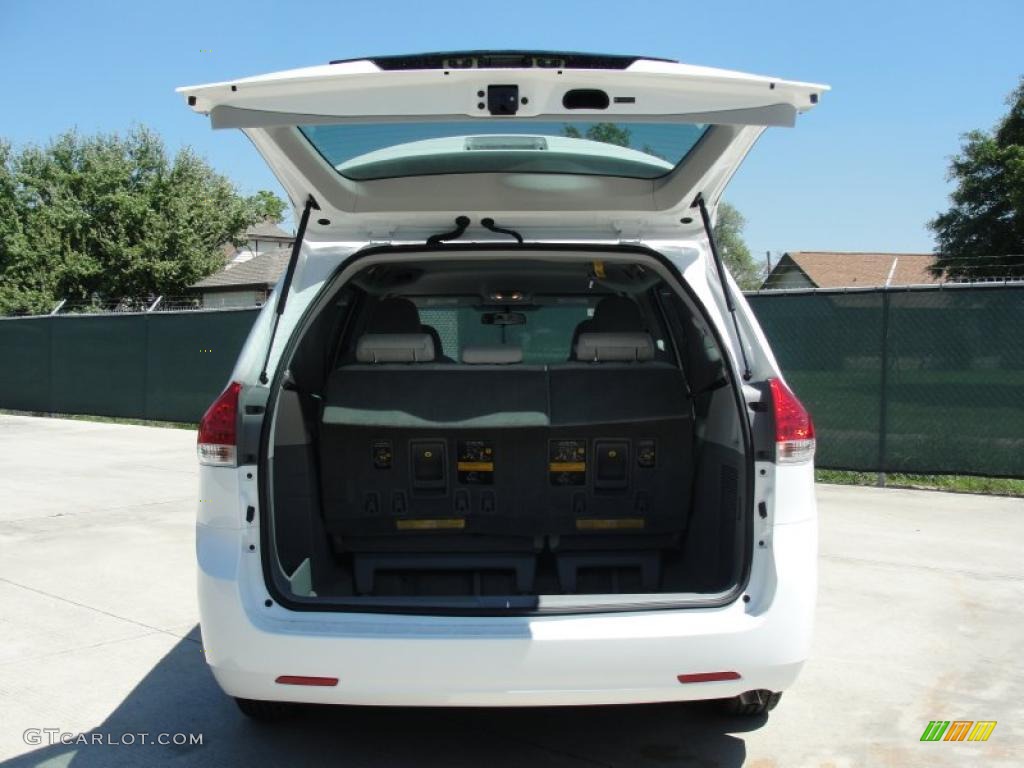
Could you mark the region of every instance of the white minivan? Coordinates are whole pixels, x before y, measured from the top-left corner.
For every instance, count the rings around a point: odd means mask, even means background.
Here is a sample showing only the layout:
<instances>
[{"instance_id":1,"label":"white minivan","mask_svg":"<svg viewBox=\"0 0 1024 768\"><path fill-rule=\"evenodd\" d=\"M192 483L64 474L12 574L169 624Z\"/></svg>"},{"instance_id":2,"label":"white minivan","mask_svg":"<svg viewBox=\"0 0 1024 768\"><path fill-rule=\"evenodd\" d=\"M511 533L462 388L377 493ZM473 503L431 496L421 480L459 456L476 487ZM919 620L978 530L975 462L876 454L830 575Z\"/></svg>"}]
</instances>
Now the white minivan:
<instances>
[{"instance_id":1,"label":"white minivan","mask_svg":"<svg viewBox=\"0 0 1024 768\"><path fill-rule=\"evenodd\" d=\"M362 59L183 89L188 105L218 128L241 128L261 153L294 204L299 232L284 275L251 331L227 387L203 417L198 435L201 487L197 526L198 586L204 653L219 684L250 717L275 718L293 703L454 706L584 705L722 699L734 713L764 714L794 681L809 651L816 589L816 512L813 485L814 429L805 409L787 386L758 323L724 267L712 236L717 206L729 178L766 126L790 126L817 102L827 87L639 57L561 53L476 51Z\"/></svg>"}]
</instances>

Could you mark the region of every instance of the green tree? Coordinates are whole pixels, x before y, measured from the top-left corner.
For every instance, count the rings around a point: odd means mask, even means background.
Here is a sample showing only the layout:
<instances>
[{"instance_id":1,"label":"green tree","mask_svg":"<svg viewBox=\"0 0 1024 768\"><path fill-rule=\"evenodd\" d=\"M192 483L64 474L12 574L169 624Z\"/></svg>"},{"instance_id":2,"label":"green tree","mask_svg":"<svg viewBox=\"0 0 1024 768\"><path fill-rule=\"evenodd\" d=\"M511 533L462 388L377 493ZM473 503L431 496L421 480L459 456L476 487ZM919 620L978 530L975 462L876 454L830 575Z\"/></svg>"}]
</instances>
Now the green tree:
<instances>
[{"instance_id":1,"label":"green tree","mask_svg":"<svg viewBox=\"0 0 1024 768\"><path fill-rule=\"evenodd\" d=\"M286 211L287 205L284 201L275 194L267 190L260 190L248 199L254 208L254 214L257 220L261 220L270 221L276 224L280 224L284 217Z\"/></svg>"},{"instance_id":2,"label":"green tree","mask_svg":"<svg viewBox=\"0 0 1024 768\"><path fill-rule=\"evenodd\" d=\"M948 177L957 184L951 196L952 207L928 223L937 237L937 258L932 272L953 277L999 277L1024 275L1024 77L1006 101L1010 108L992 132L976 130L965 134L960 153L951 160Z\"/></svg>"},{"instance_id":3,"label":"green tree","mask_svg":"<svg viewBox=\"0 0 1024 768\"><path fill-rule=\"evenodd\" d=\"M758 288L762 281L761 271L753 259L742 237L742 231L745 224L745 218L735 207L723 200L718 206L714 231L715 241L723 261L740 288L744 290L752 290Z\"/></svg>"},{"instance_id":4,"label":"green tree","mask_svg":"<svg viewBox=\"0 0 1024 768\"><path fill-rule=\"evenodd\" d=\"M595 123L587 128L586 133L581 133L578 127L566 124L563 128L563 134L570 138L585 138L589 140L601 142L624 147L630 147L631 133L629 129L612 123Z\"/></svg>"},{"instance_id":5,"label":"green tree","mask_svg":"<svg viewBox=\"0 0 1024 768\"><path fill-rule=\"evenodd\" d=\"M223 267L222 244L237 243L244 229L258 219L279 214L284 204L276 205L270 192L242 197L228 179L217 173L188 147L170 159L158 134L140 126L123 135L107 134L83 136L71 130L43 147L30 145L16 151L6 142L0 142L0 313L48 311L58 299L118 298L181 293L188 285Z\"/></svg>"}]
</instances>

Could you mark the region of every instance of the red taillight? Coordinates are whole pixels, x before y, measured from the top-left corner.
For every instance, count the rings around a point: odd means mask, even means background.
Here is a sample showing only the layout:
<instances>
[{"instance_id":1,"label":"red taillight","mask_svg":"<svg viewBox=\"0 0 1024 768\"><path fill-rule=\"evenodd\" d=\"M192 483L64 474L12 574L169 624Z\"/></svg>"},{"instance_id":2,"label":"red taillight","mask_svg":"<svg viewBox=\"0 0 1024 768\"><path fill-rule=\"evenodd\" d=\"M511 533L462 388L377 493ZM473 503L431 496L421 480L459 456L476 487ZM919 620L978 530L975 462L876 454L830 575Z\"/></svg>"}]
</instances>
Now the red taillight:
<instances>
[{"instance_id":1,"label":"red taillight","mask_svg":"<svg viewBox=\"0 0 1024 768\"><path fill-rule=\"evenodd\" d=\"M684 684L736 680L741 678L740 674L734 671L723 671L719 672L714 672L683 674L677 676L678 681Z\"/></svg>"},{"instance_id":2,"label":"red taillight","mask_svg":"<svg viewBox=\"0 0 1024 768\"><path fill-rule=\"evenodd\" d=\"M231 382L207 410L200 421L198 433L198 456L201 464L220 466L235 466L236 460L238 403L241 386L238 382Z\"/></svg>"},{"instance_id":3,"label":"red taillight","mask_svg":"<svg viewBox=\"0 0 1024 768\"><path fill-rule=\"evenodd\" d=\"M336 686L339 682L338 678L333 677L298 676L292 675L282 675L276 678L275 682L279 684L330 687Z\"/></svg>"},{"instance_id":4,"label":"red taillight","mask_svg":"<svg viewBox=\"0 0 1024 768\"><path fill-rule=\"evenodd\" d=\"M769 379L775 420L776 445L776 460L780 463L798 463L810 460L814 456L815 446L815 434L812 420L806 409L789 388L779 379Z\"/></svg>"}]
</instances>

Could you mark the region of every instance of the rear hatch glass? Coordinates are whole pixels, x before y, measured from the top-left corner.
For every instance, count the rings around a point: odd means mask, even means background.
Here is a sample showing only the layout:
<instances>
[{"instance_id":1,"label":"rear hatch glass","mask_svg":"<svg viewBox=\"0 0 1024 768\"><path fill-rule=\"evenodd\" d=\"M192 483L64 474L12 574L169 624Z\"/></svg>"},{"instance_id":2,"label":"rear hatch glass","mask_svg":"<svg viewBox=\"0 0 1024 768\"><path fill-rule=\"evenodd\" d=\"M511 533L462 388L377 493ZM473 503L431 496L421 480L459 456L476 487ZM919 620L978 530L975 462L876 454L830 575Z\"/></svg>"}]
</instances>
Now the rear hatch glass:
<instances>
[{"instance_id":1,"label":"rear hatch glass","mask_svg":"<svg viewBox=\"0 0 1024 768\"><path fill-rule=\"evenodd\" d=\"M516 172L602 175L649 179L666 175L683 160L709 127L704 124L622 121L545 121L502 120L445 122L359 123L298 126L301 132L323 158L344 177L358 181L419 175Z\"/></svg>"}]
</instances>

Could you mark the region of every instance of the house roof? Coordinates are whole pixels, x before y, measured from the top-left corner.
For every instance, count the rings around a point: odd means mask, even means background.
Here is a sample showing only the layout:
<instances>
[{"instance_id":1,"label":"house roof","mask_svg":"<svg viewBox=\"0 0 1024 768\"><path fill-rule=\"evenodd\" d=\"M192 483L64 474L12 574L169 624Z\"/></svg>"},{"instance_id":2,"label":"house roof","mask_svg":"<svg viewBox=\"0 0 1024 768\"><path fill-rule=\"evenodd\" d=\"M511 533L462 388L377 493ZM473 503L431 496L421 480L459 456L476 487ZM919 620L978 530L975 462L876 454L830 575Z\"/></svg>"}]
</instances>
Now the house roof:
<instances>
[{"instance_id":1,"label":"house roof","mask_svg":"<svg viewBox=\"0 0 1024 768\"><path fill-rule=\"evenodd\" d=\"M933 254L848 252L825 252L795 251L786 253L770 274L766 282L772 283L772 276L796 265L816 287L825 288L852 287L870 287L931 284L941 282L941 278L932 275L928 268L936 261ZM786 262L787 256L791 263Z\"/></svg>"},{"instance_id":2,"label":"house roof","mask_svg":"<svg viewBox=\"0 0 1024 768\"><path fill-rule=\"evenodd\" d=\"M285 271L292 250L285 247L259 254L246 261L229 263L225 268L189 286L198 289L260 287L273 287Z\"/></svg>"},{"instance_id":3,"label":"house roof","mask_svg":"<svg viewBox=\"0 0 1024 768\"><path fill-rule=\"evenodd\" d=\"M293 235L287 232L271 221L264 220L256 223L247 228L244 234L245 239L276 239L292 241L295 239Z\"/></svg>"}]
</instances>

